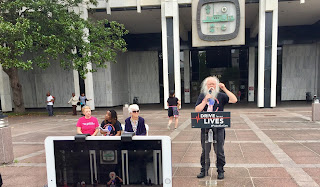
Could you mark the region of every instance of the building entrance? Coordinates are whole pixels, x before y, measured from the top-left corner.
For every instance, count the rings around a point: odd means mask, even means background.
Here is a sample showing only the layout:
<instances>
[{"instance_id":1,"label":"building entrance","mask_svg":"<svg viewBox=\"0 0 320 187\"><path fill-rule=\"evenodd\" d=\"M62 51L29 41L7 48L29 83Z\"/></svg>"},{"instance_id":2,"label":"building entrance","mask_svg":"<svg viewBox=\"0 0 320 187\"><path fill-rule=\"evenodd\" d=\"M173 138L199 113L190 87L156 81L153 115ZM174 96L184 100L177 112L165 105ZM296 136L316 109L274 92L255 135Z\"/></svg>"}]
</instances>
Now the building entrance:
<instances>
[{"instance_id":1,"label":"building entrance","mask_svg":"<svg viewBox=\"0 0 320 187\"><path fill-rule=\"evenodd\" d=\"M216 47L212 48L203 50L195 50L191 51L192 71L191 94L191 98L192 102L196 102L198 96L200 92L201 83L207 76L214 75L218 77L220 81L226 85L226 87L238 97L238 101L243 102L248 101L247 93L248 87L248 47L231 48L233 47Z\"/></svg>"}]
</instances>

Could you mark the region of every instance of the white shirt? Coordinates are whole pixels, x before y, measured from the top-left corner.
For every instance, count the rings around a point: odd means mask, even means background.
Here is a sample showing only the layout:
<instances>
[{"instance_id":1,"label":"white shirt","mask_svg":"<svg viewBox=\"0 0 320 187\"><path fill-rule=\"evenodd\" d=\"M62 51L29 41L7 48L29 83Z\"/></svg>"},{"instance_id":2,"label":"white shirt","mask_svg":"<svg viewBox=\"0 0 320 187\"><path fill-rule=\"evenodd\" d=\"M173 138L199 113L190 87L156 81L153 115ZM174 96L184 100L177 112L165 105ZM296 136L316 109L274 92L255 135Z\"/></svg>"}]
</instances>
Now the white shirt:
<instances>
[{"instance_id":1,"label":"white shirt","mask_svg":"<svg viewBox=\"0 0 320 187\"><path fill-rule=\"evenodd\" d=\"M50 100L53 100L53 97L51 95L47 97L47 101L50 101L46 103L48 104L46 105L53 105L53 102Z\"/></svg>"},{"instance_id":2,"label":"white shirt","mask_svg":"<svg viewBox=\"0 0 320 187\"><path fill-rule=\"evenodd\" d=\"M133 120L131 117L130 119L133 131L136 132L138 123L138 120Z\"/></svg>"},{"instance_id":3,"label":"white shirt","mask_svg":"<svg viewBox=\"0 0 320 187\"><path fill-rule=\"evenodd\" d=\"M77 105L77 104L79 101L79 97L75 96L73 98L72 96L68 103L72 102L70 103L73 105Z\"/></svg>"}]
</instances>

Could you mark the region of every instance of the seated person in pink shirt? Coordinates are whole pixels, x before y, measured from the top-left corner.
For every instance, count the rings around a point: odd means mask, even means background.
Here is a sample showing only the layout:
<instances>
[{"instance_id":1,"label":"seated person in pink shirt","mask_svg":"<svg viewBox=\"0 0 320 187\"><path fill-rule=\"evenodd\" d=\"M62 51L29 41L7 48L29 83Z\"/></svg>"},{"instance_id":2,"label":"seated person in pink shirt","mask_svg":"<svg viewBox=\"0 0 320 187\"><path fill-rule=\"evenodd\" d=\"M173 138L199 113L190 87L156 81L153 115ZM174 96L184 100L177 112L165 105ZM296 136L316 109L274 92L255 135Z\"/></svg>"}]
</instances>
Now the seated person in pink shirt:
<instances>
[{"instance_id":1,"label":"seated person in pink shirt","mask_svg":"<svg viewBox=\"0 0 320 187\"><path fill-rule=\"evenodd\" d=\"M80 134L89 134L92 136L96 136L99 130L99 124L97 118L91 116L91 110L89 106L84 106L82 109L82 114L83 112L84 116L80 118L79 119L76 126L77 126L77 133Z\"/></svg>"}]
</instances>

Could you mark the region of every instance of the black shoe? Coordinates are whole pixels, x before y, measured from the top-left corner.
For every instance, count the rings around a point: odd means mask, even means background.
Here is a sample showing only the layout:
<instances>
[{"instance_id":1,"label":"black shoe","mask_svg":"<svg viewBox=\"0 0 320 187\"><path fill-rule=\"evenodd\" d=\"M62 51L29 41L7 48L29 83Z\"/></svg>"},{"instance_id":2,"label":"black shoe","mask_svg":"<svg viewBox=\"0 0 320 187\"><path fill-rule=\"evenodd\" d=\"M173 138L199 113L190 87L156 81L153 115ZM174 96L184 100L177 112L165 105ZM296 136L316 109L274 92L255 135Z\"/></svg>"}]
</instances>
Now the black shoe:
<instances>
[{"instance_id":1,"label":"black shoe","mask_svg":"<svg viewBox=\"0 0 320 187\"><path fill-rule=\"evenodd\" d=\"M197 178L205 178L203 177L208 176L208 172L202 171L197 175Z\"/></svg>"},{"instance_id":2,"label":"black shoe","mask_svg":"<svg viewBox=\"0 0 320 187\"><path fill-rule=\"evenodd\" d=\"M221 173L218 173L217 179L224 179L224 172L219 172Z\"/></svg>"}]
</instances>

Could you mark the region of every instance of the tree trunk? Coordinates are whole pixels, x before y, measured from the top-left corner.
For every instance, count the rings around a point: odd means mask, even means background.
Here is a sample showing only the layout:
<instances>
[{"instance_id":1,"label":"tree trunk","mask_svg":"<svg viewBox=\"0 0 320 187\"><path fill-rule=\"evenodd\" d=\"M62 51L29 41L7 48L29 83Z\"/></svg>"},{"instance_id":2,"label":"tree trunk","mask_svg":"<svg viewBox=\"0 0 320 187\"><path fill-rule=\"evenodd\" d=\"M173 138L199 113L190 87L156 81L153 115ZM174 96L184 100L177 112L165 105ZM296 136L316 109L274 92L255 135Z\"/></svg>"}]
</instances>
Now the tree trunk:
<instances>
[{"instance_id":1,"label":"tree trunk","mask_svg":"<svg viewBox=\"0 0 320 187\"><path fill-rule=\"evenodd\" d=\"M20 113L25 112L25 108L24 104L22 91L22 87L19 81L18 73L18 69L14 67L7 69L3 68L4 72L5 72L8 74L12 91L14 107L14 112Z\"/></svg>"}]
</instances>

